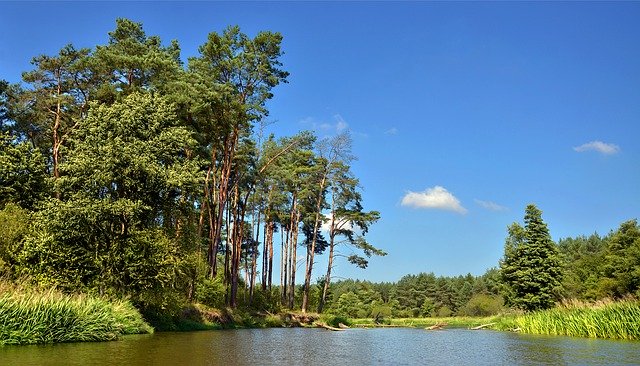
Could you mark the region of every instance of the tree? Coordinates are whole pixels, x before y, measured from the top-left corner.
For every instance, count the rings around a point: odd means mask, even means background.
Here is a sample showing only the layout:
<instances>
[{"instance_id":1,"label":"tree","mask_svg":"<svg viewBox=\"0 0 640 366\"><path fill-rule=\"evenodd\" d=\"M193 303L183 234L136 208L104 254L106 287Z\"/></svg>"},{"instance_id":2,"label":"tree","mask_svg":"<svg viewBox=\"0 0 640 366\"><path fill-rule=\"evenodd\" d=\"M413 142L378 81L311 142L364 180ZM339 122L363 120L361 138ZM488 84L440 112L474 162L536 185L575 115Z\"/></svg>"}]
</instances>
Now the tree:
<instances>
[{"instance_id":1,"label":"tree","mask_svg":"<svg viewBox=\"0 0 640 366\"><path fill-rule=\"evenodd\" d=\"M47 150L51 155L53 177L57 179L60 175L59 168L61 161L61 151L71 135L78 127L87 110L88 104L88 86L85 82L87 71L84 63L89 54L89 48L77 50L70 44L60 50L57 56L42 55L34 58L32 62L37 68L32 71L23 73L24 81L31 84L31 89L23 91L21 99L30 105L29 114L20 116L35 122L40 133L49 136Z\"/></svg>"},{"instance_id":2,"label":"tree","mask_svg":"<svg viewBox=\"0 0 640 366\"><path fill-rule=\"evenodd\" d=\"M504 256L500 264L501 278L505 288L505 298L510 305L529 311L550 308L554 303L559 293L562 278L561 263L558 250L551 238L546 224L542 219L542 213L535 205L531 204L526 207L524 220L525 224L524 228L515 222L508 229L509 235L506 240Z\"/></svg>"},{"instance_id":3,"label":"tree","mask_svg":"<svg viewBox=\"0 0 640 366\"><path fill-rule=\"evenodd\" d=\"M4 131L8 128L9 118L8 113L9 115L8 108L8 98L9 82L0 79L0 132Z\"/></svg>"},{"instance_id":4,"label":"tree","mask_svg":"<svg viewBox=\"0 0 640 366\"><path fill-rule=\"evenodd\" d=\"M317 311L322 311L327 295L329 285L330 285L336 246L340 244L347 244L363 252L366 258L358 254L351 254L348 258L349 262L361 268L366 268L368 264L367 258L376 255L383 257L386 253L370 244L365 238L369 226L379 220L380 214L376 211L363 212L362 198L358 190L358 181L353 175L349 166L350 161L354 159L351 153L351 141L349 133L344 133L326 141L329 159L324 179L328 181L330 198L330 212L328 216L329 256L322 294Z\"/></svg>"},{"instance_id":5,"label":"tree","mask_svg":"<svg viewBox=\"0 0 640 366\"><path fill-rule=\"evenodd\" d=\"M208 257L211 269L211 276L215 278L217 269L217 254L222 238L224 213L229 204L234 182L233 177L238 175L235 171L236 156L242 139L250 135L252 125L267 115L266 101L272 97L271 90L281 82L286 82L287 72L280 69L281 43L282 37L279 33L261 32L252 39L240 32L239 27L230 27L221 34L213 32L209 34L207 41L199 48L200 56L189 60L189 77L192 81L194 98L189 107L190 123L196 131L202 147L200 150L209 161L204 186L204 193L201 206L202 228L204 224L204 216L208 216L209 242ZM236 307L236 292L238 275L235 268L231 274L232 293L230 299L230 305ZM236 249L240 249L239 238L234 238L231 244Z\"/></svg>"},{"instance_id":6,"label":"tree","mask_svg":"<svg viewBox=\"0 0 640 366\"><path fill-rule=\"evenodd\" d=\"M63 195L62 201L51 201L36 215L34 232L27 240L19 261L22 274L29 275L44 284L54 284L71 290L84 289L121 296L129 296L141 306L166 306L166 296L176 291L175 286L178 281L180 258L188 258L179 241L179 216L188 205L188 193L199 185L197 162L186 158L186 150L195 143L186 129L177 125L174 106L161 97L148 94L134 93L111 105L93 105L82 129L72 137L72 147L61 167L62 176L57 182Z\"/></svg>"},{"instance_id":7,"label":"tree","mask_svg":"<svg viewBox=\"0 0 640 366\"><path fill-rule=\"evenodd\" d=\"M8 203L12 202L23 208L30 210L35 209L36 204L46 198L50 192L50 187L44 159L40 152L25 141L17 143L16 139L7 133L0 132L0 210Z\"/></svg>"},{"instance_id":8,"label":"tree","mask_svg":"<svg viewBox=\"0 0 640 366\"><path fill-rule=\"evenodd\" d=\"M599 284L600 280L603 276L603 265L608 243L608 238L601 238L598 234L593 234L588 237L584 236L580 236L575 238L567 238L558 240L558 247L562 257L564 269L563 284L564 296L569 298L588 299L596 299L606 294L600 293Z\"/></svg>"},{"instance_id":9,"label":"tree","mask_svg":"<svg viewBox=\"0 0 640 366\"><path fill-rule=\"evenodd\" d=\"M640 290L640 228L636 220L630 220L621 224L615 232L610 235L609 242L604 259L603 268L603 276L599 283L601 293L618 298L628 294L637 294Z\"/></svg>"},{"instance_id":10,"label":"tree","mask_svg":"<svg viewBox=\"0 0 640 366\"><path fill-rule=\"evenodd\" d=\"M177 41L172 41L169 46L163 48L161 40L158 36L147 36L141 24L124 18L117 18L116 23L116 29L109 33L108 45L96 46L95 53L87 63L93 73L92 78L97 87L94 93L94 99L106 103L111 103L120 98L134 92L152 91L163 91L168 88L177 77L182 69L180 59L180 49Z\"/></svg>"}]
</instances>

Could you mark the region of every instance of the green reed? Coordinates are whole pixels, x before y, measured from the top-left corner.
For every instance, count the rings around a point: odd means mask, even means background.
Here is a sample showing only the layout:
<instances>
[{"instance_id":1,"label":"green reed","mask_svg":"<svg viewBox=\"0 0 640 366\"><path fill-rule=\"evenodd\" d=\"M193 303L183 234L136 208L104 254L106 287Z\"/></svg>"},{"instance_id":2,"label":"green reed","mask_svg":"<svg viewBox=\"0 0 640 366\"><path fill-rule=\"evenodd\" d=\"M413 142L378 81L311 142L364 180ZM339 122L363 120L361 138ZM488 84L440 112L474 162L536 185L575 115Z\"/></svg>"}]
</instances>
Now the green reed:
<instances>
[{"instance_id":1,"label":"green reed","mask_svg":"<svg viewBox=\"0 0 640 366\"><path fill-rule=\"evenodd\" d=\"M99 341L114 340L126 334L152 333L153 330L143 319L139 312L127 301L120 300L112 301L97 297L82 295L66 295L54 290L42 290L28 289L0 283L0 345L38 344L64 342Z\"/></svg>"},{"instance_id":2,"label":"green reed","mask_svg":"<svg viewBox=\"0 0 640 366\"><path fill-rule=\"evenodd\" d=\"M561 335L596 338L603 338L633 340L640 340L640 301L633 299L626 299L618 301L605 300L594 303L587 303L573 300L565 302L552 309L534 312L515 317L513 323L514 327L524 333L552 335Z\"/></svg>"}]
</instances>

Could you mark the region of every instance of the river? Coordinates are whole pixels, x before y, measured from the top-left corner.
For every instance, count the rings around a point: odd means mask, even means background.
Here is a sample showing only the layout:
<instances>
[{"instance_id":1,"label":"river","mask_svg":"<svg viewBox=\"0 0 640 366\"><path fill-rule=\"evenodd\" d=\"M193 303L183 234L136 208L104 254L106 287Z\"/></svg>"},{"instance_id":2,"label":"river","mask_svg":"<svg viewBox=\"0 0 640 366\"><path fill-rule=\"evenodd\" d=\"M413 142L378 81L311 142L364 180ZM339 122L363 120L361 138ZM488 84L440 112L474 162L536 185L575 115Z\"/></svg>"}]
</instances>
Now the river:
<instances>
[{"instance_id":1,"label":"river","mask_svg":"<svg viewBox=\"0 0 640 366\"><path fill-rule=\"evenodd\" d=\"M176 333L157 333L153 335L129 336L120 341L97 343L78 343L32 346L0 346L0 366L16 365L33 366L58 365L160 365L350 365L555 365L640 365L640 342L604 340L546 336L536 336L486 330L476 331L457 329L434 331L406 328L358 329L336 332L321 329L276 328L272 329L257 329Z\"/></svg>"}]
</instances>

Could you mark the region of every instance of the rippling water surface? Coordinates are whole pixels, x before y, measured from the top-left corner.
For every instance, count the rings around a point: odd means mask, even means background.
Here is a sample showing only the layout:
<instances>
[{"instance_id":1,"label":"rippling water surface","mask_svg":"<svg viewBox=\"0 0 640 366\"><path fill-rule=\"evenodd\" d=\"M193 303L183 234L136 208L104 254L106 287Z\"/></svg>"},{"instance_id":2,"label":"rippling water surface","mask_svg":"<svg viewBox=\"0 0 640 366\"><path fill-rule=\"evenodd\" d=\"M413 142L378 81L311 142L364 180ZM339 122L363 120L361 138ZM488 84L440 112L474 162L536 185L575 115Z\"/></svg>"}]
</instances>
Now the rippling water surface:
<instances>
[{"instance_id":1,"label":"rippling water surface","mask_svg":"<svg viewBox=\"0 0 640 366\"><path fill-rule=\"evenodd\" d=\"M402 328L368 329L350 329L339 333L320 329L263 329L169 333L128 337L118 342L60 344L40 346L0 346L0 365L245 365L605 365L640 365L640 342L525 335L503 332L454 329L436 331Z\"/></svg>"}]
</instances>

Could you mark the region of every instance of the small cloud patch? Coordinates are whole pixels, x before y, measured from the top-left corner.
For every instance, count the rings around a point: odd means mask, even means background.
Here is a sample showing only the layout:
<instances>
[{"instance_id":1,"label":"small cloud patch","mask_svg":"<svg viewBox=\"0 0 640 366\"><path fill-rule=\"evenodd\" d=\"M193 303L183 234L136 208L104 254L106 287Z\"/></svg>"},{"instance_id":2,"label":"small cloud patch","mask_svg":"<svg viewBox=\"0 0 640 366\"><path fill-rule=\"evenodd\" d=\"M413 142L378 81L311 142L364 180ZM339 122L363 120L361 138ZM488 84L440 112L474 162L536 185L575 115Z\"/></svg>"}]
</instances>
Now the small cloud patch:
<instances>
[{"instance_id":1,"label":"small cloud patch","mask_svg":"<svg viewBox=\"0 0 640 366\"><path fill-rule=\"evenodd\" d=\"M507 207L502 206L496 203L490 201L486 201L475 199L474 201L480 206L488 210L493 211L506 211Z\"/></svg>"},{"instance_id":2,"label":"small cloud patch","mask_svg":"<svg viewBox=\"0 0 640 366\"><path fill-rule=\"evenodd\" d=\"M573 148L574 151L579 152L595 151L605 155L611 155L616 154L620 152L620 146L611 143L607 143L600 141L592 141L579 146Z\"/></svg>"},{"instance_id":3,"label":"small cloud patch","mask_svg":"<svg viewBox=\"0 0 640 366\"><path fill-rule=\"evenodd\" d=\"M436 186L432 188L429 188L422 192L416 192L408 191L402 199L401 205L404 206L422 209L435 209L453 211L461 214L465 214L469 211L461 205L459 200L442 186Z\"/></svg>"}]
</instances>

